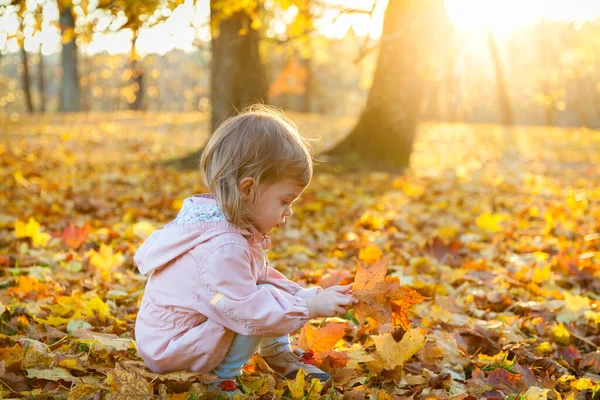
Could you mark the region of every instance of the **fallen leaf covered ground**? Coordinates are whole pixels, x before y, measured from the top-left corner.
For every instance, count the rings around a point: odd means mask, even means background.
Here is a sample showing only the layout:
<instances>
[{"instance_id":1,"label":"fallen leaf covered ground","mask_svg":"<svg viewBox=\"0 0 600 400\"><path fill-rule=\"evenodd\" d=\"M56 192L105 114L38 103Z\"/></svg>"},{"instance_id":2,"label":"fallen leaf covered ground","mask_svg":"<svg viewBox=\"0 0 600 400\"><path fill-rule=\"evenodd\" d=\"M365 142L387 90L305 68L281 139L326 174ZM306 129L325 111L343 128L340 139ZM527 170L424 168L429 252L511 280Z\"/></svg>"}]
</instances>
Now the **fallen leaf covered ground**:
<instances>
[{"instance_id":1,"label":"fallen leaf covered ground","mask_svg":"<svg viewBox=\"0 0 600 400\"><path fill-rule=\"evenodd\" d=\"M299 374L295 380L277 381L259 357L254 357L237 384L247 398L408 399L590 399L599 397L600 377L600 131L533 127L508 130L494 125L422 125L409 171L402 175L375 173L351 174L317 174L296 207L294 216L283 229L273 233L272 265L305 286L352 283L360 301L355 310L337 318L315 321L294 335L294 343L307 351L303 359L332 373L333 385L323 386ZM183 371L160 375L146 369L135 348L132 329L146 280L137 273L132 257L146 235L173 219L185 196L204 191L196 171L183 172L156 164L201 146L207 138L207 116L202 114L112 114L5 118L0 121L0 398L128 399L132 398L197 399L211 397L205 385L213 376ZM317 150L329 146L352 126L353 120L291 114L305 134L322 139L314 144Z\"/></svg>"}]
</instances>

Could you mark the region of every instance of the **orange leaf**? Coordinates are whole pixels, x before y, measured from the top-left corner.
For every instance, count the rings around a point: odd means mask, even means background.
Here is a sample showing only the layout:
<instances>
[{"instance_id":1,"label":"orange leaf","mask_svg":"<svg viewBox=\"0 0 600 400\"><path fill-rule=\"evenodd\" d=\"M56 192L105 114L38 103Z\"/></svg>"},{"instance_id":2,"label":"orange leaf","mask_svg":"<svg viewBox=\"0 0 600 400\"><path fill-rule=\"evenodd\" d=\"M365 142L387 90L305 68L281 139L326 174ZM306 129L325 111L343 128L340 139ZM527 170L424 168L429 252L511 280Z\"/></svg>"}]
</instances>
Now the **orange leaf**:
<instances>
[{"instance_id":1,"label":"orange leaf","mask_svg":"<svg viewBox=\"0 0 600 400\"><path fill-rule=\"evenodd\" d=\"M23 360L25 352L23 348L19 344L15 344L13 347L0 348L0 359L4 361L6 369L8 369L15 364L19 364L17 369L20 369L20 365Z\"/></svg>"},{"instance_id":2,"label":"orange leaf","mask_svg":"<svg viewBox=\"0 0 600 400\"><path fill-rule=\"evenodd\" d=\"M86 240L91 230L91 226L87 224L82 228L77 227L73 224L69 224L62 233L61 237L65 245L74 250L80 247Z\"/></svg>"},{"instance_id":3,"label":"orange leaf","mask_svg":"<svg viewBox=\"0 0 600 400\"><path fill-rule=\"evenodd\" d=\"M317 358L320 358L319 355L329 352L344 335L346 326L345 324L329 324L323 327L317 328L312 327L310 324L305 324L300 333L298 341L298 346L306 351L312 350Z\"/></svg>"},{"instance_id":4,"label":"orange leaf","mask_svg":"<svg viewBox=\"0 0 600 400\"><path fill-rule=\"evenodd\" d=\"M9 288L7 292L9 296L15 296L21 299L28 299L35 300L39 298L51 297L51 296L62 293L65 290L59 284L55 283L51 284L40 282L38 278L25 275L15 278L18 286Z\"/></svg>"},{"instance_id":5,"label":"orange leaf","mask_svg":"<svg viewBox=\"0 0 600 400\"><path fill-rule=\"evenodd\" d=\"M405 329L409 328L407 313L408 309L426 299L413 290L401 286L397 277L386 277L387 269L385 261L380 260L367 269L360 264L358 269L353 287L355 297L359 300L358 304L354 306L354 310L358 318L362 324L367 317L374 319L379 324L391 322L402 325ZM398 316L392 319L392 310Z\"/></svg>"}]
</instances>

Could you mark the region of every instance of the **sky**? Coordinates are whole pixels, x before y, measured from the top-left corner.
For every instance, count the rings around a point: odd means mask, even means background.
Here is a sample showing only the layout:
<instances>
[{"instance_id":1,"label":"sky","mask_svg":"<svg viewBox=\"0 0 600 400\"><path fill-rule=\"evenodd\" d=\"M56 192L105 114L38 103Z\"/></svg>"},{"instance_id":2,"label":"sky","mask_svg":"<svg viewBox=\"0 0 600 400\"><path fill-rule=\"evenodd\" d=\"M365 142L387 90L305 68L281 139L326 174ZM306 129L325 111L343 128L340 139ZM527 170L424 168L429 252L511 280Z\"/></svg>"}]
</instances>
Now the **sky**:
<instances>
[{"instance_id":1,"label":"sky","mask_svg":"<svg viewBox=\"0 0 600 400\"><path fill-rule=\"evenodd\" d=\"M536 22L543 18L547 20L564 20L584 22L600 17L600 0L445 0L450 21L466 32L476 35L486 29L491 29L499 38L510 36L516 29ZM163 54L175 48L193 52L195 38L209 40L210 36L208 28L209 14L209 0L198 0L195 8L190 0L186 0L184 4L174 11L166 22L141 32L137 45L141 54L155 53ZM369 33L375 38L381 36L381 26L387 0L378 0L372 18L364 14L346 14L339 16L339 12L334 9L326 11L316 23L317 29L328 37L343 37L351 25L359 36ZM122 31L114 34L96 34L92 42L82 51L93 53L106 50L112 53L126 53L130 51L131 39L131 31ZM46 22L41 33L35 36L28 35L24 45L31 51L36 51L41 41L44 54L60 51L60 38L56 27ZM17 51L17 44L15 40L6 40L6 33L15 30L17 23L9 18L0 18L0 47L7 51ZM330 5L369 10L373 0L327 0ZM51 2L44 11L49 18L56 17L57 11ZM285 31L285 23L281 23L271 26L274 33ZM291 8L285 17L289 20L293 19L296 10Z\"/></svg>"}]
</instances>

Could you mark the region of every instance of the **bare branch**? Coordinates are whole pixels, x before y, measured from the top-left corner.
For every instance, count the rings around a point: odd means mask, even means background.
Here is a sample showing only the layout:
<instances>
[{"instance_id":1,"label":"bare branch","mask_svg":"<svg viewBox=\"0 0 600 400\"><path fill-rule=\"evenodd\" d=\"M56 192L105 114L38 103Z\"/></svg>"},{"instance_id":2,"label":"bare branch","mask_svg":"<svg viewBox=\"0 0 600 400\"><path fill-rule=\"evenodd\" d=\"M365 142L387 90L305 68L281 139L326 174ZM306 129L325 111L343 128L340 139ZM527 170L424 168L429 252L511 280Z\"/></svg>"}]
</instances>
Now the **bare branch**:
<instances>
[{"instance_id":1,"label":"bare branch","mask_svg":"<svg viewBox=\"0 0 600 400\"><path fill-rule=\"evenodd\" d=\"M370 31L367 31L367 33L364 39L362 47L360 52L356 59L352 63L356 64L362 60L365 56L373 50L377 46L372 46L367 52L367 47L369 42L371 38L370 33ZM378 2L378 0L374 0L371 10L369 12L369 19L370 23L372 22L373 18L373 14L375 9Z\"/></svg>"}]
</instances>

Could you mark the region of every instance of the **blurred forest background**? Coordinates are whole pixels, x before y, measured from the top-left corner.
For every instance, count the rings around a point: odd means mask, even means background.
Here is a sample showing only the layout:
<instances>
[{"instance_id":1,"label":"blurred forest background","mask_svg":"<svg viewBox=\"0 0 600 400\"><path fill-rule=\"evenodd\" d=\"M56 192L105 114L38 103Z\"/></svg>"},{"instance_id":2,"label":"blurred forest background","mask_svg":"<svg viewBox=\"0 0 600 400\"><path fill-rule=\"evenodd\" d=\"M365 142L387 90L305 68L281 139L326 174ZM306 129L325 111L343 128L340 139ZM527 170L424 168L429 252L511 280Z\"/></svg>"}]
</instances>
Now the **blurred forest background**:
<instances>
[{"instance_id":1,"label":"blurred forest background","mask_svg":"<svg viewBox=\"0 0 600 400\"><path fill-rule=\"evenodd\" d=\"M150 111L206 111L210 108L211 51L209 1L158 0L154 1L20 0L3 3L0 20L0 115L9 115L36 112L145 110ZM496 32L492 29L468 32L459 24L453 24L447 32L447 53L436 58L434 71L425 77L420 118L433 121L505 123L501 102L508 101L513 114L509 119L517 124L600 127L600 21L555 20L539 17L524 25L503 21L512 29ZM311 0L258 3L251 12L249 37L256 31L266 97L261 100L294 111L343 116L357 115L364 106L374 75L378 37L365 28L377 24L375 11L383 12L386 4L370 1L353 4ZM213 10L213 21L219 12L226 16L238 7L235 1L216 2L226 5L219 11ZM464 10L474 5L452 5L463 18L478 10ZM147 36L142 52L136 48L136 41ZM182 15L192 12L196 19L187 19ZM335 29L317 28L323 25L335 25ZM189 27L181 27L182 21L188 21Z\"/></svg>"}]
</instances>

